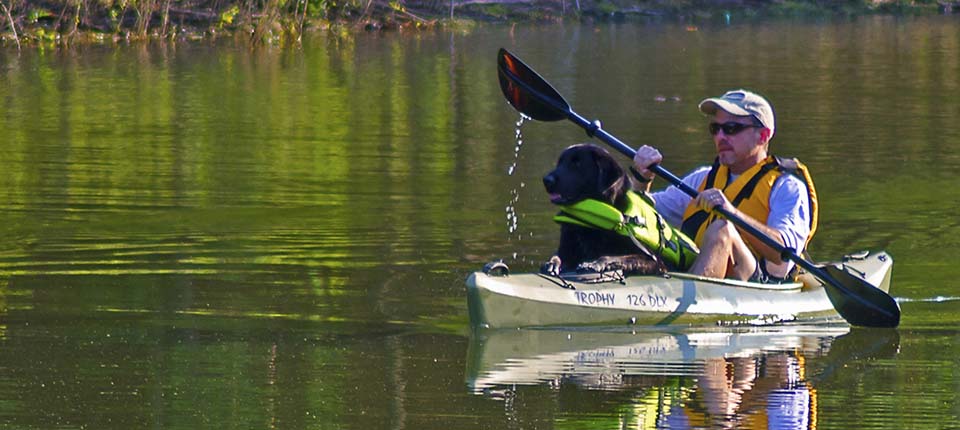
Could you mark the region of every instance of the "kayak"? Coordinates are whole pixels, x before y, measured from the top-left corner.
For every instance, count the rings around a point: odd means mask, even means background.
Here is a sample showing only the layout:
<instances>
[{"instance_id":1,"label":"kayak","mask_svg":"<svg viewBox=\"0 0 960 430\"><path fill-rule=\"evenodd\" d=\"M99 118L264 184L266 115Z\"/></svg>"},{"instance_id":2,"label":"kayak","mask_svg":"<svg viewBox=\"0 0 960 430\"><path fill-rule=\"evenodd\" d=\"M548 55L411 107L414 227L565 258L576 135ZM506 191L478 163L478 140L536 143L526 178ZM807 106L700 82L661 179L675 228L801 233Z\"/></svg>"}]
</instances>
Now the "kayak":
<instances>
[{"instance_id":1,"label":"kayak","mask_svg":"<svg viewBox=\"0 0 960 430\"><path fill-rule=\"evenodd\" d=\"M470 322L474 327L497 328L634 324L638 325L771 324L785 322L825 322L842 319L829 299L822 282L808 273L802 273L794 284L763 284L736 280L711 278L670 271L663 275L621 276L617 273L573 273L554 276L537 273L510 274L504 264L488 264L484 271L471 273L466 282ZM851 276L859 278L885 292L889 292L893 258L885 252L864 252L845 256L837 262L819 263L820 267L831 265Z\"/></svg>"}]
</instances>

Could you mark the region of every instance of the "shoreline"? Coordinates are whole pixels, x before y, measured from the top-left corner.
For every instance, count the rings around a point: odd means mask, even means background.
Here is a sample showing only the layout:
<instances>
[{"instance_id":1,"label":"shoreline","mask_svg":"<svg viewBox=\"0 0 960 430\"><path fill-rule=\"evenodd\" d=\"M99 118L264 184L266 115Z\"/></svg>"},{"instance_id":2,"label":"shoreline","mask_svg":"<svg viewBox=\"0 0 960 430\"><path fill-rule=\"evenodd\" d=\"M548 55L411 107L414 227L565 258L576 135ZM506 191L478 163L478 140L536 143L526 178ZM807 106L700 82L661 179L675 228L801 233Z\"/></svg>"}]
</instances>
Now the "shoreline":
<instances>
[{"instance_id":1,"label":"shoreline","mask_svg":"<svg viewBox=\"0 0 960 430\"><path fill-rule=\"evenodd\" d=\"M421 31L435 29L466 29L485 24L585 22L672 22L692 25L778 19L845 19L868 15L893 15L900 16L960 13L960 0L869 0L825 5L814 0L688 0L684 1L638 0L451 0L446 3L427 0L349 0L339 5L322 0L267 1L263 7L254 10L243 2L221 1L213 3L219 9L212 9L206 0L182 1L174 7L171 0L142 0L131 5L110 0L81 0L76 2L13 0L0 0L0 44L18 47L33 46L134 43L161 40L188 42L232 38L241 43L276 45L295 43L306 33L326 32L343 38L359 32L400 31Z\"/></svg>"}]
</instances>

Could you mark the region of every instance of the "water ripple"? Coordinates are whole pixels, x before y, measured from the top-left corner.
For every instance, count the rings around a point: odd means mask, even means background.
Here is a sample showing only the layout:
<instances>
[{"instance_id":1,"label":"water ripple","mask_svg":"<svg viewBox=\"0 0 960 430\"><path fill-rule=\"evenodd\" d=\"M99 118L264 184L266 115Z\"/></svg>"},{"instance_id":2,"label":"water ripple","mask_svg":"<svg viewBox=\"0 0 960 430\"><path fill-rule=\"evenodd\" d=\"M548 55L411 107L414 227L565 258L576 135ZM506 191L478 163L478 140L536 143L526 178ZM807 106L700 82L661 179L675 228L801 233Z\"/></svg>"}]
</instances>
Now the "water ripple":
<instances>
[{"instance_id":1,"label":"water ripple","mask_svg":"<svg viewBox=\"0 0 960 430\"><path fill-rule=\"evenodd\" d=\"M934 297L920 298L916 298L898 297L894 299L899 303L924 302L933 303L938 303L945 302L960 301L960 297L956 296L936 296Z\"/></svg>"}]
</instances>

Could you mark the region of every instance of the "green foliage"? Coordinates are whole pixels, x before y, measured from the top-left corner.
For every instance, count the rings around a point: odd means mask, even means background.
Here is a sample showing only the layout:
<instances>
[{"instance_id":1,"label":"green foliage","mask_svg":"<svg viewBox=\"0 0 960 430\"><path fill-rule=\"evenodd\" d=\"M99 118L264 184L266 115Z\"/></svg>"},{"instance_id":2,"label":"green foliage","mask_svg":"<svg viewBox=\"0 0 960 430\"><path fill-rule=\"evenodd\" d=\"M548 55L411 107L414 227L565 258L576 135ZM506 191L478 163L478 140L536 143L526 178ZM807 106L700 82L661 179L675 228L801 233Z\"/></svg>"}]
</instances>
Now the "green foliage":
<instances>
[{"instance_id":1,"label":"green foliage","mask_svg":"<svg viewBox=\"0 0 960 430\"><path fill-rule=\"evenodd\" d=\"M476 9L483 14L491 17L500 18L506 18L509 11L505 5L499 4L482 4L480 5L476 5L475 9Z\"/></svg>"},{"instance_id":2,"label":"green foliage","mask_svg":"<svg viewBox=\"0 0 960 430\"><path fill-rule=\"evenodd\" d=\"M606 15L612 14L620 10L618 6L608 1L603 1L601 0L596 3L595 7L599 13Z\"/></svg>"},{"instance_id":3,"label":"green foliage","mask_svg":"<svg viewBox=\"0 0 960 430\"><path fill-rule=\"evenodd\" d=\"M920 12L925 12L936 11L939 5L935 2L919 0L894 0L882 2L876 5L876 11L883 13L898 14L914 14Z\"/></svg>"},{"instance_id":4,"label":"green foliage","mask_svg":"<svg viewBox=\"0 0 960 430\"><path fill-rule=\"evenodd\" d=\"M777 15L788 16L807 16L819 14L823 9L814 4L804 1L788 0L781 3L773 8L773 13Z\"/></svg>"},{"instance_id":5,"label":"green foliage","mask_svg":"<svg viewBox=\"0 0 960 430\"><path fill-rule=\"evenodd\" d=\"M223 28L221 27L232 25L235 18L240 11L238 6L235 5L230 8L224 11L220 14L219 21L219 27Z\"/></svg>"},{"instance_id":6,"label":"green foliage","mask_svg":"<svg viewBox=\"0 0 960 430\"><path fill-rule=\"evenodd\" d=\"M337 6L336 0L308 0L307 15L311 17L327 17L327 11Z\"/></svg>"},{"instance_id":7,"label":"green foliage","mask_svg":"<svg viewBox=\"0 0 960 430\"><path fill-rule=\"evenodd\" d=\"M36 40L41 41L50 42L56 40L57 36L55 32L45 30L43 27L37 27L32 33L32 35Z\"/></svg>"},{"instance_id":8,"label":"green foliage","mask_svg":"<svg viewBox=\"0 0 960 430\"><path fill-rule=\"evenodd\" d=\"M299 40L299 33L315 28L329 29L341 25L354 29L357 21L380 23L374 28L392 28L411 23L417 26L447 17L447 3L432 0L8 0L13 19L23 28L22 35L36 34L34 27L44 27L47 31L80 36L113 32L120 36L201 38L208 34L223 34L219 30L237 31L254 29L258 35L251 40ZM455 18L479 21L551 21L575 18L581 13L608 16L635 9L649 10L659 15L695 19L760 19L772 17L809 17L848 16L873 13L894 14L914 14L937 13L939 5L936 0L792 0L736 2L724 0L581 0L582 9L575 9L573 0L560 0L538 4L499 2L460 5ZM172 17L171 8L180 12Z\"/></svg>"},{"instance_id":9,"label":"green foliage","mask_svg":"<svg viewBox=\"0 0 960 430\"><path fill-rule=\"evenodd\" d=\"M31 8L27 14L27 23L34 24L38 22L42 18L52 18L56 16L53 13L46 9L40 8Z\"/></svg>"}]
</instances>

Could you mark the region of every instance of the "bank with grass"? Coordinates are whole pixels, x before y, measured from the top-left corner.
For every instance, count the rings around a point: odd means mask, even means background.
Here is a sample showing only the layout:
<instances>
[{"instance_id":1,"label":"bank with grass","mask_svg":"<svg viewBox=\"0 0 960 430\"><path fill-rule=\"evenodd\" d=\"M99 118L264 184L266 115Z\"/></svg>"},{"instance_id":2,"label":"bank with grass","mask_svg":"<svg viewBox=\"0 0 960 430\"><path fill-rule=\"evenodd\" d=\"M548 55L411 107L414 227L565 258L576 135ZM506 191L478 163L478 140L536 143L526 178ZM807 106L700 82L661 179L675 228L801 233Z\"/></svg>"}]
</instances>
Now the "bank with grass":
<instances>
[{"instance_id":1,"label":"bank with grass","mask_svg":"<svg viewBox=\"0 0 960 430\"><path fill-rule=\"evenodd\" d=\"M850 17L871 14L925 14L952 13L960 8L960 0L679 0L292 0L0 0L0 39L4 45L112 43L152 40L186 41L231 38L254 44L276 44L295 43L306 32L330 32L344 36L360 31L418 31L438 28L465 27L488 23L649 20L697 23L766 19Z\"/></svg>"}]
</instances>

